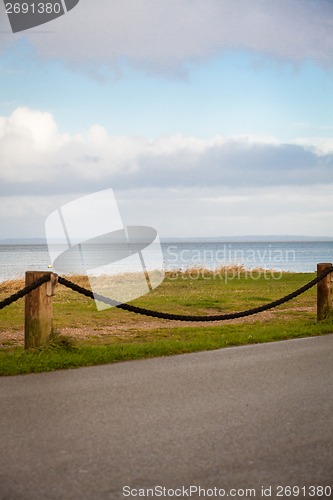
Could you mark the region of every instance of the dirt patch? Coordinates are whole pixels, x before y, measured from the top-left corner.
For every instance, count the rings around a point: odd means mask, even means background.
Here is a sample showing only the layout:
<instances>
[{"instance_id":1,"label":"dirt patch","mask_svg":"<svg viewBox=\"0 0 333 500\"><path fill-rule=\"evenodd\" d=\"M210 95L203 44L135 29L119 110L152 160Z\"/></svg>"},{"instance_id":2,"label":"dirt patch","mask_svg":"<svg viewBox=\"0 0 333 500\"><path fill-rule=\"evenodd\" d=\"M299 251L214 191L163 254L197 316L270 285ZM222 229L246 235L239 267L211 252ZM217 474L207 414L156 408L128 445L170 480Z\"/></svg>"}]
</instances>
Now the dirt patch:
<instances>
[{"instance_id":1,"label":"dirt patch","mask_svg":"<svg viewBox=\"0 0 333 500\"><path fill-rule=\"evenodd\" d=\"M181 327L190 327L219 326L231 324L241 324L255 322L268 322L277 318L281 320L290 318L291 315L300 315L304 314L315 313L315 307L294 307L296 308L274 309L250 316L239 319L216 322L202 322L180 321L174 321L151 318L149 320L136 322L132 317L126 322L118 322L108 326L96 327L92 326L86 327L84 326L59 329L59 333L80 340L95 338L100 342L106 337L114 337L115 340L122 340L129 341L140 337L140 332L159 329L171 330ZM0 348L5 348L24 345L24 328L17 330L5 330L0 333ZM206 314L211 314L207 309Z\"/></svg>"}]
</instances>

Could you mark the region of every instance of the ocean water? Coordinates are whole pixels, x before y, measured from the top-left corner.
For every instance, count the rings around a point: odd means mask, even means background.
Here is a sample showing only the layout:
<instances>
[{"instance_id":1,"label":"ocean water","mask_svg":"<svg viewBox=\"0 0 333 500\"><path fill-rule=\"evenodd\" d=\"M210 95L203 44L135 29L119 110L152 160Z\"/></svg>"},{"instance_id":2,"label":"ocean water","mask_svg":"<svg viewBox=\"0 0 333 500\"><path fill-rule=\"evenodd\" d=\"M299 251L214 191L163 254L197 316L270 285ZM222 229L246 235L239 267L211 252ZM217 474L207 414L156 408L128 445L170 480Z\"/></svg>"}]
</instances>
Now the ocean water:
<instances>
[{"instance_id":1,"label":"ocean water","mask_svg":"<svg viewBox=\"0 0 333 500\"><path fill-rule=\"evenodd\" d=\"M333 262L333 242L226 242L162 242L164 270L198 268L203 267L214 270L226 265L242 265L249 270L258 268L297 272L315 272L317 263L322 262ZM25 271L42 270L47 270L51 263L46 245L0 245L0 282L17 278L24 277ZM135 264L129 265L123 261L118 261L115 272L131 272L141 270ZM96 252L103 261L107 260L108 248L104 246L92 246L91 252ZM160 261L160 253L156 251L156 260L151 253L148 268L153 269L157 267ZM73 260L73 270L76 264Z\"/></svg>"}]
</instances>

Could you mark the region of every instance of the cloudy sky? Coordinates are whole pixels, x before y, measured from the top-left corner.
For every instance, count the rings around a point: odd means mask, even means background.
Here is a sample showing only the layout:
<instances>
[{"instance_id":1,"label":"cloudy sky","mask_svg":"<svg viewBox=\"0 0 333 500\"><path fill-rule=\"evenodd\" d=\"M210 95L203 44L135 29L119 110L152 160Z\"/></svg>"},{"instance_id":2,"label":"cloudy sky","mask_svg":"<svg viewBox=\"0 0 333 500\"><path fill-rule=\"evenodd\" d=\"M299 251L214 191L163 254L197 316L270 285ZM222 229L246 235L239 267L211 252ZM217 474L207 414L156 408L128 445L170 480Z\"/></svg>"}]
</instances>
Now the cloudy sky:
<instances>
[{"instance_id":1,"label":"cloudy sky","mask_svg":"<svg viewBox=\"0 0 333 500\"><path fill-rule=\"evenodd\" d=\"M161 236L294 235L333 236L333 1L324 0L80 0L79 4L64 16L36 28L13 34L2 1L0 11L0 238L43 237L45 218L63 203L102 189L113 188L125 223L153 226Z\"/></svg>"}]
</instances>

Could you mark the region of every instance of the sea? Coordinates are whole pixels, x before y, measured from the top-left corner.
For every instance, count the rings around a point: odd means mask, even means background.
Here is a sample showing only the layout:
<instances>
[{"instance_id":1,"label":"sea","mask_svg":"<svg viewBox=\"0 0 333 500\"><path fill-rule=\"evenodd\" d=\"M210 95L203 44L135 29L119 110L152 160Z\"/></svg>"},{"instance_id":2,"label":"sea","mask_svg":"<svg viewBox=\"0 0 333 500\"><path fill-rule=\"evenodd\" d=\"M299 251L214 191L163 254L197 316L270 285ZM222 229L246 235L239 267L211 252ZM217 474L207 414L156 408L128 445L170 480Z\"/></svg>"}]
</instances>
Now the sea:
<instances>
[{"instance_id":1,"label":"sea","mask_svg":"<svg viewBox=\"0 0 333 500\"><path fill-rule=\"evenodd\" d=\"M149 262L145 261L146 269L160 269L162 260L164 271L207 268L214 271L226 266L242 266L248 270L261 269L308 273L316 272L317 263L324 262L333 262L333 241L263 241L257 242L245 241L237 242L225 241L164 241L149 254ZM47 244L0 244L0 283L5 281L24 277L26 271L39 271L53 270ZM133 259L131 263L126 259L120 259L113 267L114 273L134 272L142 270L142 261ZM104 263L108 257L108 249L102 246L98 248L91 248L91 252L98 252ZM68 271L72 270L70 260L68 266ZM73 274L75 274L75 264L73 259ZM59 245L59 253L64 250Z\"/></svg>"}]
</instances>

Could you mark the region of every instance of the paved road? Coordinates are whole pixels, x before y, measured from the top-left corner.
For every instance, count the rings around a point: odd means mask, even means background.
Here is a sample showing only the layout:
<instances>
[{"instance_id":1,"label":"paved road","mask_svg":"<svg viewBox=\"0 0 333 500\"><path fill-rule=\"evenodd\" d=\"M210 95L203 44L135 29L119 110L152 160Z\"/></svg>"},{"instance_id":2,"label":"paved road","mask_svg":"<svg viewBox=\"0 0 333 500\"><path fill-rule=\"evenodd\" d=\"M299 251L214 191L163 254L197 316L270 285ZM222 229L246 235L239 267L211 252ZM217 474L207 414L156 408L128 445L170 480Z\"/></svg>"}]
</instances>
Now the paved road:
<instances>
[{"instance_id":1,"label":"paved road","mask_svg":"<svg viewBox=\"0 0 333 500\"><path fill-rule=\"evenodd\" d=\"M0 500L76 499L104 499L135 498L135 494L152 493L137 488L166 487L179 498L200 497L190 486L205 487L207 495L224 488L231 498L237 488L242 490L233 498L255 498L262 498L261 487L273 486L271 498L277 498L276 484L287 486L332 485L333 479L333 335L322 337L232 348L210 352L139 361L45 374L0 378L1 407L0 468ZM298 498L325 498L304 488ZM158 494L164 490L158 488L154 491ZM126 496L130 487L132 496Z\"/></svg>"}]
</instances>

